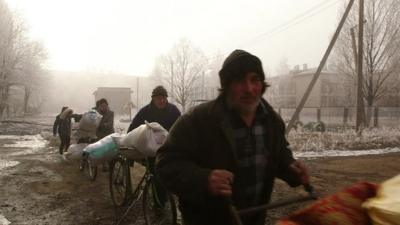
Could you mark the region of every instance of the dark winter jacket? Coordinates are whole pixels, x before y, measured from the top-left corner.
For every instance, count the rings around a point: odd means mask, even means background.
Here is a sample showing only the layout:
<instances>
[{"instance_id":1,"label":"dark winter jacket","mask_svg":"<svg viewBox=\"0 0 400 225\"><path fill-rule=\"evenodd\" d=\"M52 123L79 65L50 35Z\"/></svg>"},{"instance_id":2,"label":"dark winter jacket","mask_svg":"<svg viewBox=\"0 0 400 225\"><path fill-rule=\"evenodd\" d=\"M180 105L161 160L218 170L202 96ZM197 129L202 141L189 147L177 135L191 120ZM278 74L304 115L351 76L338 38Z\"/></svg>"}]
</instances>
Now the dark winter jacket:
<instances>
[{"instance_id":1,"label":"dark winter jacket","mask_svg":"<svg viewBox=\"0 0 400 225\"><path fill-rule=\"evenodd\" d=\"M157 153L156 169L161 181L170 191L178 196L182 215L187 220L194 224L204 225L221 224L227 225L231 224L231 218L226 200L219 197L211 196L208 192L208 177L212 169L224 169L236 173L238 160L235 154L235 141L232 128L227 116L228 112L223 99L219 97L218 99L195 107L188 113L182 116L172 127L166 142ZM265 186L263 199L268 202L271 194L275 177L281 178L294 187L300 184L299 178L288 169L288 165L294 161L292 154L285 137L285 127L283 121L267 102L262 101L266 108L266 130L265 141L267 149L265 155L269 163L265 174Z\"/></svg>"},{"instance_id":2,"label":"dark winter jacket","mask_svg":"<svg viewBox=\"0 0 400 225\"><path fill-rule=\"evenodd\" d=\"M82 115L77 114L73 114L64 119L61 119L60 116L62 114L58 114L60 115L57 115L53 125L53 135L55 135L58 133L60 137L69 136L71 135L71 118L74 118L74 121L78 123L82 116Z\"/></svg>"},{"instance_id":3,"label":"dark winter jacket","mask_svg":"<svg viewBox=\"0 0 400 225\"><path fill-rule=\"evenodd\" d=\"M145 123L145 121L150 122L156 122L160 124L161 126L167 130L169 130L174 123L179 117L181 114L179 110L174 104L170 103L168 103L166 107L162 109L157 108L152 102L151 103L142 108L136 115L129 127L128 132L129 132L134 129Z\"/></svg>"},{"instance_id":4,"label":"dark winter jacket","mask_svg":"<svg viewBox=\"0 0 400 225\"><path fill-rule=\"evenodd\" d=\"M110 110L109 110L104 114L102 114L102 118L99 124L96 134L97 138L100 139L104 138L106 136L115 132L114 129L114 112Z\"/></svg>"}]
</instances>

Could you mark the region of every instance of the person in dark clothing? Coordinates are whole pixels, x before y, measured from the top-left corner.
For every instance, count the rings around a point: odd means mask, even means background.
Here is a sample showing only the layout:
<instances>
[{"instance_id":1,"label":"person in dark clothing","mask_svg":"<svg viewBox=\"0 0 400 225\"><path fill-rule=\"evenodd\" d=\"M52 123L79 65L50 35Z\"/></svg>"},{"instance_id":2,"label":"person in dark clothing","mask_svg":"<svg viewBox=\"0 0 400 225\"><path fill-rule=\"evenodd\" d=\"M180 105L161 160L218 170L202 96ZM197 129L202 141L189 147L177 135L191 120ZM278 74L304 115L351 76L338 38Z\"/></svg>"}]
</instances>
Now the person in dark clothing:
<instances>
[{"instance_id":1,"label":"person in dark clothing","mask_svg":"<svg viewBox=\"0 0 400 225\"><path fill-rule=\"evenodd\" d=\"M102 116L102 118L100 122L97 130L96 135L98 139L99 140L110 134L114 133L114 125L113 127L114 121L114 112L109 109L108 101L104 98L102 98L96 102L96 109Z\"/></svg>"},{"instance_id":2,"label":"person in dark clothing","mask_svg":"<svg viewBox=\"0 0 400 225\"><path fill-rule=\"evenodd\" d=\"M71 127L71 118L74 118L75 122L79 122L81 115L75 114L74 115L72 110L65 106L63 106L60 114L56 116L53 127L53 136L56 136L58 132L58 134L61 142L59 148L59 153L63 155L64 149L66 152L70 145Z\"/></svg>"},{"instance_id":3,"label":"person in dark clothing","mask_svg":"<svg viewBox=\"0 0 400 225\"><path fill-rule=\"evenodd\" d=\"M130 125L128 129L128 132L136 128L145 123L145 121L150 122L156 122L160 124L164 129L169 130L173 124L181 114L178 108L173 104L168 102L167 98L168 94L166 90L163 86L158 86L153 89L152 94L152 99L150 103L142 108L135 116Z\"/></svg>"},{"instance_id":4,"label":"person in dark clothing","mask_svg":"<svg viewBox=\"0 0 400 225\"><path fill-rule=\"evenodd\" d=\"M234 224L227 200L231 199L233 204L239 209L266 204L270 199L275 178L281 178L291 186L296 186L309 183L309 177L306 167L301 163L293 158L289 145L285 137L285 123L262 96L268 86L266 82L261 62L259 58L243 50L235 50L225 60L219 74L221 85L220 94L216 99L195 107L185 114L173 125L165 143L158 151L156 155L156 171L163 185L171 192L178 196L181 214L185 225L227 225ZM244 225L264 225L266 212L261 212L241 218Z\"/></svg>"},{"instance_id":5,"label":"person in dark clothing","mask_svg":"<svg viewBox=\"0 0 400 225\"><path fill-rule=\"evenodd\" d=\"M97 136L97 140L99 140L115 132L113 124L114 124L114 112L109 109L108 101L104 98L102 98L96 102L96 109L102 116L102 118L97 129L96 136ZM104 163L102 167L102 172L106 172L108 171L108 167L106 163Z\"/></svg>"},{"instance_id":6,"label":"person in dark clothing","mask_svg":"<svg viewBox=\"0 0 400 225\"><path fill-rule=\"evenodd\" d=\"M136 128L145 123L145 121L150 122L156 122L160 124L164 129L169 130L174 123L179 117L181 114L178 108L173 104L168 102L167 98L168 94L166 90L163 86L158 86L153 89L152 94L152 98L151 102L140 110L136 115L132 121L128 129L128 132ZM156 176L155 184L159 199L162 204L166 201L166 193L163 187L162 189ZM149 158L150 170L155 175L154 164L155 158Z\"/></svg>"}]
</instances>

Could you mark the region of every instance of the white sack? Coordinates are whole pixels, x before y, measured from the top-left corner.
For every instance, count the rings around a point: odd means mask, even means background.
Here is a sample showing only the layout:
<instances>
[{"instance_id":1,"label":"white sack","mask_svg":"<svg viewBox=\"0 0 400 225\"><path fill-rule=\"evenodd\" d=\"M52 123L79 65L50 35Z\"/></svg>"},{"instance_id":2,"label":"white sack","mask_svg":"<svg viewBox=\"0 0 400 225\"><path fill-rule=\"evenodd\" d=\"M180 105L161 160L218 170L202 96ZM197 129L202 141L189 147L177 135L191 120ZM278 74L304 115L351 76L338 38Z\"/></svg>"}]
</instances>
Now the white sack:
<instances>
[{"instance_id":1,"label":"white sack","mask_svg":"<svg viewBox=\"0 0 400 225\"><path fill-rule=\"evenodd\" d=\"M82 159L83 153L83 149L90 144L85 143L81 143L79 144L72 144L68 149L68 151L63 154L66 159L69 160L75 161L79 161Z\"/></svg>"},{"instance_id":2,"label":"white sack","mask_svg":"<svg viewBox=\"0 0 400 225\"><path fill-rule=\"evenodd\" d=\"M79 126L76 135L79 138L87 138L89 137L93 139L97 138L96 136L96 132L102 118L102 115L100 114L95 110L91 110L83 114L81 119L79 122Z\"/></svg>"},{"instance_id":3,"label":"white sack","mask_svg":"<svg viewBox=\"0 0 400 225\"><path fill-rule=\"evenodd\" d=\"M149 123L146 120L145 124L144 124L131 131L125 136L121 138L120 143L124 146L137 148L143 154L148 157L154 157L157 151L164 143L169 132L160 125L160 124L155 122Z\"/></svg>"},{"instance_id":4,"label":"white sack","mask_svg":"<svg viewBox=\"0 0 400 225\"><path fill-rule=\"evenodd\" d=\"M138 160L145 159L146 156L142 153L136 148L123 145L121 142L122 139L125 138L126 134L121 134L123 135L112 137L114 141L118 146L119 153L125 157L132 160Z\"/></svg>"}]
</instances>

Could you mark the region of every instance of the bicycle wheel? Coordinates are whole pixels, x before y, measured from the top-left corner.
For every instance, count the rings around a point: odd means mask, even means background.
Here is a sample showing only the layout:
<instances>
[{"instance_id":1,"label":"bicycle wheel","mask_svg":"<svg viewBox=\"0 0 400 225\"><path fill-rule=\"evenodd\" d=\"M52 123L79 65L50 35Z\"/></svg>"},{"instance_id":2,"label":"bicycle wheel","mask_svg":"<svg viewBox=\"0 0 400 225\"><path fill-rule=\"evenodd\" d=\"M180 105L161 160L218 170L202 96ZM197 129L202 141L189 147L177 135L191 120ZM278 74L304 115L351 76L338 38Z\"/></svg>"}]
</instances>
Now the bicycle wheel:
<instances>
[{"instance_id":1,"label":"bicycle wheel","mask_svg":"<svg viewBox=\"0 0 400 225\"><path fill-rule=\"evenodd\" d=\"M84 166L85 172L88 177L91 181L95 181L95 180L97 176L97 166L91 165L93 164L89 161L91 160L84 160L85 165Z\"/></svg>"},{"instance_id":2,"label":"bicycle wheel","mask_svg":"<svg viewBox=\"0 0 400 225\"><path fill-rule=\"evenodd\" d=\"M115 206L125 206L130 204L132 200L132 191L130 175L130 169L127 161L120 157L117 158L110 163L109 186L112 201Z\"/></svg>"},{"instance_id":3,"label":"bicycle wheel","mask_svg":"<svg viewBox=\"0 0 400 225\"><path fill-rule=\"evenodd\" d=\"M176 207L175 202L172 195L166 192L165 202L162 201L161 196L157 192L154 184L151 178L146 184L143 195L142 203L143 205L143 212L146 225L160 224L167 225L177 225L177 211Z\"/></svg>"}]
</instances>

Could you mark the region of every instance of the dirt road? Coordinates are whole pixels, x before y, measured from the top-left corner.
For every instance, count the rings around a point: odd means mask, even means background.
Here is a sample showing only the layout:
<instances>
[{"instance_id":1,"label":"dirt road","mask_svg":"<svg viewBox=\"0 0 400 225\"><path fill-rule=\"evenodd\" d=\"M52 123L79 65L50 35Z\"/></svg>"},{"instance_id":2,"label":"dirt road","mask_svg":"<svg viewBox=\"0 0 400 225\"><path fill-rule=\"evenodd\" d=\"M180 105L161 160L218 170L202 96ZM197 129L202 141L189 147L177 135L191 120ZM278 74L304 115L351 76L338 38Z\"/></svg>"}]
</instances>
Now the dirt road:
<instances>
[{"instance_id":1,"label":"dirt road","mask_svg":"<svg viewBox=\"0 0 400 225\"><path fill-rule=\"evenodd\" d=\"M9 221L16 225L23 224L54 224L67 225L74 224L79 225L112 224L115 218L115 213L110 198L108 187L108 173L99 172L97 180L93 182L89 181L78 169L78 164L65 162L54 147L42 144L46 142L38 134L29 136L0 136L0 225L2 215ZM399 173L400 167L400 153L393 154L351 157L344 157L306 160L306 164L310 167L312 182L318 192L324 195L337 191L360 180L379 183ZM274 194L274 199L282 199L292 196L294 192L278 181ZM270 212L269 221L273 221L277 218L301 206L292 206Z\"/></svg>"}]
</instances>

